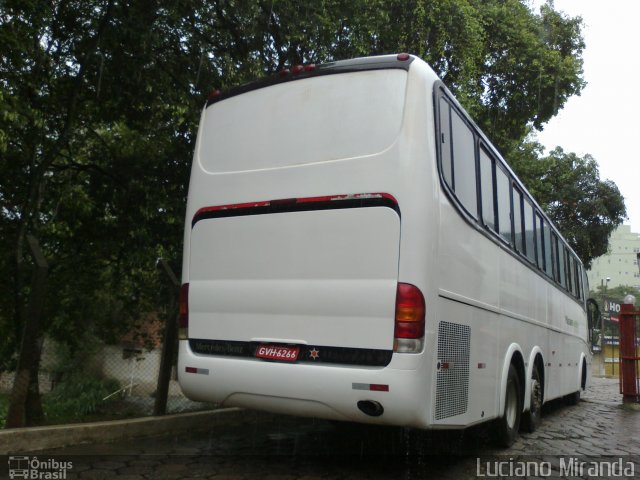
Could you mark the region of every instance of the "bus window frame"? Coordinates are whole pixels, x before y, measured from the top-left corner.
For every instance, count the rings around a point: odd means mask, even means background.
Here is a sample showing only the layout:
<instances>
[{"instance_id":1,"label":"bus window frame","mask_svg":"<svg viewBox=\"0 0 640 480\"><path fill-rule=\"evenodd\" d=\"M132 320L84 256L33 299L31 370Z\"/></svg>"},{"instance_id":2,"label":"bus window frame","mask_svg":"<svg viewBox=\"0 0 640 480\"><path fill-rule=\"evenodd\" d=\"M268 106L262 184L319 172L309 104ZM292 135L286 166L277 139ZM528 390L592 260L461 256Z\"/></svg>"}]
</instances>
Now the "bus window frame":
<instances>
[{"instance_id":1,"label":"bus window frame","mask_svg":"<svg viewBox=\"0 0 640 480\"><path fill-rule=\"evenodd\" d=\"M435 147L437 171L442 189L454 208L458 211L464 220L479 232L492 241L546 281L550 283L586 309L585 301L575 297L559 280L559 247L565 248L566 255L574 255L577 260L575 253L557 231L554 225L493 145L442 82L438 81L433 88L434 114L436 138ZM442 151L440 117L440 101L441 97L450 109L454 109L471 131L474 138L475 162L477 211L475 215L471 214L459 200L452 186L448 184L444 177L441 161ZM539 215L544 223L544 228L550 231L552 267L553 272L551 278L546 271L546 250L543 257L543 268L530 261L523 252L516 251L515 244L513 218L513 184L521 191L523 201L530 201L534 211L534 217ZM494 208L496 227L495 231L485 224L482 217L479 153L483 145L493 160ZM510 238L509 242L500 232L500 221L498 195L498 183L497 174L500 168L507 178L509 187L509 208ZM449 115L450 147L452 150L454 140L451 134L451 111ZM455 186L455 159L452 157L452 182ZM543 230L542 245L545 250L546 248ZM580 267L583 268L582 263L578 260ZM539 227L535 223L534 230Z\"/></svg>"}]
</instances>

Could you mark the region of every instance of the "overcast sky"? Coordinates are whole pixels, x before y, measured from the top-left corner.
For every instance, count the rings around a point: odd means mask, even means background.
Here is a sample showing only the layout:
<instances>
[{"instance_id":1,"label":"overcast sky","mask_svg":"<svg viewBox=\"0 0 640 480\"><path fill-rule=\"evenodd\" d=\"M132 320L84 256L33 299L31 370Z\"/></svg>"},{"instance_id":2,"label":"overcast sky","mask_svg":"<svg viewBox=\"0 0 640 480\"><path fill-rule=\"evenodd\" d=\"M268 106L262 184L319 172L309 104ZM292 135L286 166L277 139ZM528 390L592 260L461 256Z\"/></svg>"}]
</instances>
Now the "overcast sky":
<instances>
[{"instance_id":1,"label":"overcast sky","mask_svg":"<svg viewBox=\"0 0 640 480\"><path fill-rule=\"evenodd\" d=\"M624 197L629 218L625 223L632 225L632 231L640 233L640 83L638 79L640 72L640 0L554 0L555 8L572 16L582 16L584 25L583 31L586 47L583 53L584 63L584 75L587 85L580 96L570 98L561 112L546 125L544 131L538 134L538 139L548 151L559 145L566 151L583 155L589 153L596 159L600 168L600 178L614 180ZM532 0L533 4L538 6L545 2Z\"/></svg>"}]
</instances>

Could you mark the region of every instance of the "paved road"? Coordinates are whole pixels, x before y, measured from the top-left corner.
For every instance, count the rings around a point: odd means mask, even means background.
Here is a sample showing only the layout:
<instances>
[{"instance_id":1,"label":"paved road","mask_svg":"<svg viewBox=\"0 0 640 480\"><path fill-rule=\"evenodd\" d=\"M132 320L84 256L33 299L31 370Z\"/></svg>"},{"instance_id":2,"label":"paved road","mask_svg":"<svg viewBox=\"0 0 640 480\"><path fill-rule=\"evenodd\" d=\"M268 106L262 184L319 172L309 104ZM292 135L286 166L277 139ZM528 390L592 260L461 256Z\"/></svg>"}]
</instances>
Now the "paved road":
<instances>
[{"instance_id":1,"label":"paved road","mask_svg":"<svg viewBox=\"0 0 640 480\"><path fill-rule=\"evenodd\" d=\"M568 460L580 455L589 456L581 459L591 461L597 456L610 455L607 461L617 461L619 455L625 466L633 461L635 478L640 478L640 411L622 407L616 380L594 378L578 406L570 407L557 402L547 406L541 427L534 434L523 434L509 450L491 448L489 441L490 434L486 428L475 428L462 436L445 433L419 432L396 428L336 425L330 422L249 412L238 425L218 425L209 433L179 437L171 436L110 445L87 445L36 453L42 460L52 458L63 461L67 455L73 466L67 473L67 478L95 479L118 478L131 480L199 478L210 479L313 480L354 479L412 479L417 478L469 479L478 478L478 462L481 474L488 477L496 454L499 460L517 466L520 460L550 466L552 477L559 474L559 456L566 456ZM593 478L586 471L574 477ZM536 472L538 477L547 477L545 469Z\"/></svg>"}]
</instances>

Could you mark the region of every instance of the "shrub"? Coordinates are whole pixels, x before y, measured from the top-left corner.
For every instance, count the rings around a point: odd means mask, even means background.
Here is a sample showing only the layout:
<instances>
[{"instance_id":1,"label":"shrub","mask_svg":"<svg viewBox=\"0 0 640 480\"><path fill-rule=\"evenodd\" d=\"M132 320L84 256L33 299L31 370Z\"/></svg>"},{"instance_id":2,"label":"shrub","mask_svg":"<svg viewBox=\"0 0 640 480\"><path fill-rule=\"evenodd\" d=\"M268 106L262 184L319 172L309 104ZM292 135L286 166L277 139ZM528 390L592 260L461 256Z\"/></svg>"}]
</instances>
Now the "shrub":
<instances>
[{"instance_id":1,"label":"shrub","mask_svg":"<svg viewBox=\"0 0 640 480\"><path fill-rule=\"evenodd\" d=\"M104 400L109 394L121 388L116 380L101 378L91 372L82 371L68 372L63 376L62 380L43 400L43 408L48 422L54 422L74 420L79 420L88 415L96 413L110 402L114 397Z\"/></svg>"},{"instance_id":2,"label":"shrub","mask_svg":"<svg viewBox=\"0 0 640 480\"><path fill-rule=\"evenodd\" d=\"M87 335L81 350L71 350L68 345L56 344L56 351L57 361L52 372L57 381L52 391L43 397L43 410L48 423L65 423L73 421L80 421L84 417L100 412L118 396L114 396L104 400L109 395L121 387L116 380L106 378L95 363L95 352L99 350L100 341Z\"/></svg>"}]
</instances>

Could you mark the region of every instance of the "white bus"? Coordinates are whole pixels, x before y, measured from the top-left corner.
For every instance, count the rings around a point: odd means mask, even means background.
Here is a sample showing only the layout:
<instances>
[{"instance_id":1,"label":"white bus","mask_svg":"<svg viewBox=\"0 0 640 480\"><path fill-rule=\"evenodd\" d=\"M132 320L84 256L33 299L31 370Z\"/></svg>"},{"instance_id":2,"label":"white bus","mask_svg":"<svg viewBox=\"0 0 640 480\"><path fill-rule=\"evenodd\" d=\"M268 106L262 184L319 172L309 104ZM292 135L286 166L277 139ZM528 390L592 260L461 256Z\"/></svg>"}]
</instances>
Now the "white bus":
<instances>
[{"instance_id":1,"label":"white bus","mask_svg":"<svg viewBox=\"0 0 640 480\"><path fill-rule=\"evenodd\" d=\"M184 392L191 399L295 415L431 429L457 429L493 420L501 444L512 444L519 428L535 429L544 402L563 396L576 402L587 381L591 361L585 303L586 279L581 262L493 146L426 63L408 53L295 67L270 78L211 96L202 114L191 174L186 215L180 321L179 381Z\"/></svg>"}]
</instances>

